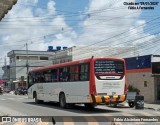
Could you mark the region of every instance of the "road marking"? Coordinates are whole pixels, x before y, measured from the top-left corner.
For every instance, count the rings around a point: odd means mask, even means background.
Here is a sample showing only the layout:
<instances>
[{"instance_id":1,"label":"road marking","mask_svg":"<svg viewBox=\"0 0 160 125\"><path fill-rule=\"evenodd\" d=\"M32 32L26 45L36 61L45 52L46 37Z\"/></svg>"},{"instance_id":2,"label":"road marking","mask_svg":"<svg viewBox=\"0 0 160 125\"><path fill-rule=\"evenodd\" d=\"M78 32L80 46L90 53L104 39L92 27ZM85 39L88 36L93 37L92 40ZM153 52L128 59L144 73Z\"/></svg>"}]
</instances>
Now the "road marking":
<instances>
[{"instance_id":1,"label":"road marking","mask_svg":"<svg viewBox=\"0 0 160 125\"><path fill-rule=\"evenodd\" d=\"M49 125L49 122L40 122L36 125Z\"/></svg>"},{"instance_id":2,"label":"road marking","mask_svg":"<svg viewBox=\"0 0 160 125\"><path fill-rule=\"evenodd\" d=\"M5 99L0 99L1 100L7 100Z\"/></svg>"},{"instance_id":3,"label":"road marking","mask_svg":"<svg viewBox=\"0 0 160 125\"><path fill-rule=\"evenodd\" d=\"M27 99L25 98L6 98L4 99L3 97L1 100L0 98L1 101L8 100L14 100L19 99L17 100Z\"/></svg>"},{"instance_id":4,"label":"road marking","mask_svg":"<svg viewBox=\"0 0 160 125\"><path fill-rule=\"evenodd\" d=\"M16 99L14 98L8 98L6 99L12 100Z\"/></svg>"},{"instance_id":5,"label":"road marking","mask_svg":"<svg viewBox=\"0 0 160 125\"><path fill-rule=\"evenodd\" d=\"M85 119L88 121L88 125L99 125L99 124L96 120L95 118L89 116L88 118L86 115ZM90 122L91 121L93 122Z\"/></svg>"},{"instance_id":6,"label":"road marking","mask_svg":"<svg viewBox=\"0 0 160 125\"><path fill-rule=\"evenodd\" d=\"M25 125L25 123L23 122L17 122L13 125Z\"/></svg>"},{"instance_id":7,"label":"road marking","mask_svg":"<svg viewBox=\"0 0 160 125\"><path fill-rule=\"evenodd\" d=\"M18 99L26 99L24 98L15 98Z\"/></svg>"},{"instance_id":8,"label":"road marking","mask_svg":"<svg viewBox=\"0 0 160 125\"><path fill-rule=\"evenodd\" d=\"M65 117L63 118L64 124L65 125L74 125L73 119L70 117ZM68 122L65 122L66 121Z\"/></svg>"}]
</instances>

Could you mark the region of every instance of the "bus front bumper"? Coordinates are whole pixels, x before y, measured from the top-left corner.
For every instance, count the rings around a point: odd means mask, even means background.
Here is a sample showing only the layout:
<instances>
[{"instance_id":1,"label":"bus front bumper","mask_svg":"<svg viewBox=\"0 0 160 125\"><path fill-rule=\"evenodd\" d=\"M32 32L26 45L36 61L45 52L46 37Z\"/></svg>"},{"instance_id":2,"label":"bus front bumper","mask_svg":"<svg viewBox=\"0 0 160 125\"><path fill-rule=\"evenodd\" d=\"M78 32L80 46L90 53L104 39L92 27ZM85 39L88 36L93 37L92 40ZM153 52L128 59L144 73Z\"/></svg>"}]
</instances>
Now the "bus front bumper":
<instances>
[{"instance_id":1,"label":"bus front bumper","mask_svg":"<svg viewBox=\"0 0 160 125\"><path fill-rule=\"evenodd\" d=\"M97 96L91 95L91 99L90 97L91 101L90 99L91 103L96 103L97 104L101 103L110 104L115 104L120 103L126 100L126 95L124 94L125 95L120 95L108 96L110 95L106 96L102 96L96 95Z\"/></svg>"}]
</instances>

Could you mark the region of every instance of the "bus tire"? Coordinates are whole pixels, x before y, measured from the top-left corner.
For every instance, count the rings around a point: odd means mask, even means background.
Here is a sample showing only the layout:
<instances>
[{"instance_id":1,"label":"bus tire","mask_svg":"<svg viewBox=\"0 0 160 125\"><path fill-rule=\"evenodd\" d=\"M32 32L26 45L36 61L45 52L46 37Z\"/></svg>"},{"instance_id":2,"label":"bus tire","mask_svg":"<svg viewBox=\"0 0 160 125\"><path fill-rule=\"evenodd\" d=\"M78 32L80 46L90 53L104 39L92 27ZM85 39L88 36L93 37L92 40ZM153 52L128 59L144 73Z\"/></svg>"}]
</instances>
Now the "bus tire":
<instances>
[{"instance_id":1,"label":"bus tire","mask_svg":"<svg viewBox=\"0 0 160 125\"><path fill-rule=\"evenodd\" d=\"M67 106L65 95L64 93L60 93L59 99L59 103L61 108L66 108Z\"/></svg>"},{"instance_id":2,"label":"bus tire","mask_svg":"<svg viewBox=\"0 0 160 125\"><path fill-rule=\"evenodd\" d=\"M113 107L116 108L117 107L117 103L113 104Z\"/></svg>"},{"instance_id":3,"label":"bus tire","mask_svg":"<svg viewBox=\"0 0 160 125\"><path fill-rule=\"evenodd\" d=\"M95 107L96 106L92 103L85 103L84 106L85 104L85 108L90 109L94 109Z\"/></svg>"},{"instance_id":4,"label":"bus tire","mask_svg":"<svg viewBox=\"0 0 160 125\"><path fill-rule=\"evenodd\" d=\"M36 92L33 94L34 99L36 104L40 104L43 103L43 100L38 100Z\"/></svg>"},{"instance_id":5,"label":"bus tire","mask_svg":"<svg viewBox=\"0 0 160 125\"><path fill-rule=\"evenodd\" d=\"M129 104L128 105L132 108L134 107L134 102L132 101L127 103Z\"/></svg>"}]
</instances>

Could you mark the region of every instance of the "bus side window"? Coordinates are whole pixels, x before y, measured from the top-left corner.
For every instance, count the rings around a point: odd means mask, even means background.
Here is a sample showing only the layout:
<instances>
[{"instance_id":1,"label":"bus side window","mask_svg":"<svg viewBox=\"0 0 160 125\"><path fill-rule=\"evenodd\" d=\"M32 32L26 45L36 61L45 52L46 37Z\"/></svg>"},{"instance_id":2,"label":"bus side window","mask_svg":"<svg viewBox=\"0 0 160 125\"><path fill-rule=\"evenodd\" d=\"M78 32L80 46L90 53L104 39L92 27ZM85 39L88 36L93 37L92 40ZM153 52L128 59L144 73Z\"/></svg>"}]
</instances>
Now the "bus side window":
<instances>
[{"instance_id":1,"label":"bus side window","mask_svg":"<svg viewBox=\"0 0 160 125\"><path fill-rule=\"evenodd\" d=\"M85 81L89 79L89 65L87 64L82 64L80 67L80 81Z\"/></svg>"},{"instance_id":2,"label":"bus side window","mask_svg":"<svg viewBox=\"0 0 160 125\"><path fill-rule=\"evenodd\" d=\"M70 67L67 67L66 80L66 81L70 81Z\"/></svg>"},{"instance_id":3,"label":"bus side window","mask_svg":"<svg viewBox=\"0 0 160 125\"><path fill-rule=\"evenodd\" d=\"M66 81L70 80L69 79L69 67L63 67L61 70L60 76L60 80L65 82Z\"/></svg>"},{"instance_id":4,"label":"bus side window","mask_svg":"<svg viewBox=\"0 0 160 125\"><path fill-rule=\"evenodd\" d=\"M44 81L47 82L51 82L51 72L52 71L48 70L43 73L44 75Z\"/></svg>"},{"instance_id":5,"label":"bus side window","mask_svg":"<svg viewBox=\"0 0 160 125\"><path fill-rule=\"evenodd\" d=\"M58 81L58 70L57 69L53 69L52 71L51 69L51 81L56 82Z\"/></svg>"},{"instance_id":6,"label":"bus side window","mask_svg":"<svg viewBox=\"0 0 160 125\"><path fill-rule=\"evenodd\" d=\"M27 79L28 77L28 86L30 86L34 83L33 79L34 81L33 76L31 73L29 73Z\"/></svg>"},{"instance_id":7,"label":"bus side window","mask_svg":"<svg viewBox=\"0 0 160 125\"><path fill-rule=\"evenodd\" d=\"M59 75L59 81L63 81L63 68L60 68L59 71L60 72Z\"/></svg>"}]
</instances>

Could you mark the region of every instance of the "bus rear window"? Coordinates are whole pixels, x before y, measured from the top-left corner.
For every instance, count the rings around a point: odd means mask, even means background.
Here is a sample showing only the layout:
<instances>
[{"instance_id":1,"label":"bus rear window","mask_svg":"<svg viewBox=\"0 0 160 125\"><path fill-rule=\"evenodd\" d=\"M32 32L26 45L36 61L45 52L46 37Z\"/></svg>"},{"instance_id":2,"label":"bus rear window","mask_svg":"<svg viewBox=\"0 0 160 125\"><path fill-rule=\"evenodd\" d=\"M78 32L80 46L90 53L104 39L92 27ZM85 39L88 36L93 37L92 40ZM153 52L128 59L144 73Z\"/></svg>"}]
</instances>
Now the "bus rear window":
<instances>
[{"instance_id":1,"label":"bus rear window","mask_svg":"<svg viewBox=\"0 0 160 125\"><path fill-rule=\"evenodd\" d=\"M123 75L124 73L124 63L123 61L115 60L96 60L94 64L95 71L95 75Z\"/></svg>"}]
</instances>

